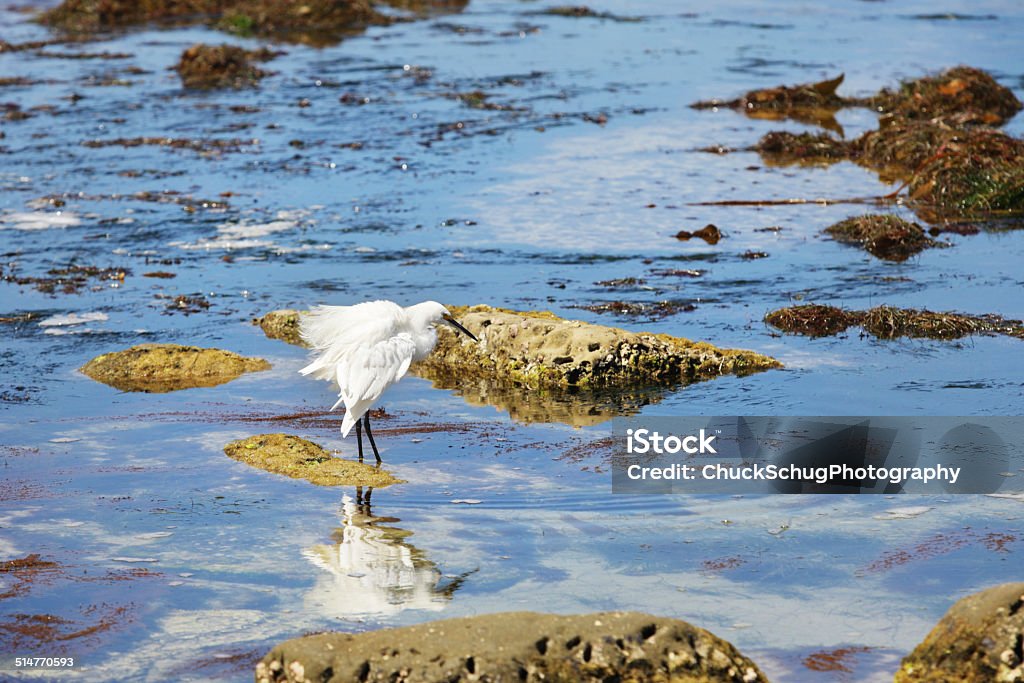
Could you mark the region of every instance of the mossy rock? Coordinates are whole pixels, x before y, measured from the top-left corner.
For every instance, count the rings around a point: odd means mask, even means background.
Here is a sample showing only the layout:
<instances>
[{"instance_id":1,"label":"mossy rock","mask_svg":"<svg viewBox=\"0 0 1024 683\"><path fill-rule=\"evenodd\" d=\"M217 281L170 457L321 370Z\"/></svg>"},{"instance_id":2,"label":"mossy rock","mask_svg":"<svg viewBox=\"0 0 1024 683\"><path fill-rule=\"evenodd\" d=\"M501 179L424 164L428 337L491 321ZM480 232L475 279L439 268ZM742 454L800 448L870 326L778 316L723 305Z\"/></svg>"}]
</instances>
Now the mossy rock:
<instances>
[{"instance_id":1,"label":"mossy rock","mask_svg":"<svg viewBox=\"0 0 1024 683\"><path fill-rule=\"evenodd\" d=\"M299 320L302 312L290 309L280 309L269 312L261 317L252 320L253 325L258 325L268 338L281 340L297 346L306 346L299 335Z\"/></svg>"},{"instance_id":2,"label":"mossy rock","mask_svg":"<svg viewBox=\"0 0 1024 683\"><path fill-rule=\"evenodd\" d=\"M162 393L190 388L215 386L231 381L246 372L270 370L271 364L262 358L246 357L224 350L172 344L143 344L121 351L103 354L89 361L79 370L91 378L123 391L136 392Z\"/></svg>"},{"instance_id":3,"label":"mossy rock","mask_svg":"<svg viewBox=\"0 0 1024 683\"><path fill-rule=\"evenodd\" d=\"M223 449L230 458L267 471L297 479L304 479L319 486L353 486L382 487L402 482L385 470L362 463L337 458L315 443L293 435L276 433L257 435L229 443Z\"/></svg>"},{"instance_id":4,"label":"mossy rock","mask_svg":"<svg viewBox=\"0 0 1024 683\"><path fill-rule=\"evenodd\" d=\"M1024 583L1007 583L967 596L954 604L925 639L905 658L895 677L895 683L946 683L954 680L960 683L1013 683L1024 681Z\"/></svg>"},{"instance_id":5,"label":"mossy rock","mask_svg":"<svg viewBox=\"0 0 1024 683\"><path fill-rule=\"evenodd\" d=\"M453 315L480 339L479 343L455 335L442 333L433 354L413 368L416 374L429 379L456 376L465 382L480 378L497 380L531 388L582 389L625 386L676 385L731 374L743 375L782 366L777 360L751 351L721 349L709 344L661 334L639 333L577 321L561 319L548 312L519 312L485 306L448 308Z\"/></svg>"},{"instance_id":6,"label":"mossy rock","mask_svg":"<svg viewBox=\"0 0 1024 683\"><path fill-rule=\"evenodd\" d=\"M337 683L356 681L402 681L410 683L501 681L575 683L670 681L680 683L765 683L768 679L755 664L725 640L684 621L633 612L608 612L570 616L512 612L434 621L412 626L359 633L323 633L290 640L274 647L256 667L255 678L258 683L307 680Z\"/></svg>"}]
</instances>

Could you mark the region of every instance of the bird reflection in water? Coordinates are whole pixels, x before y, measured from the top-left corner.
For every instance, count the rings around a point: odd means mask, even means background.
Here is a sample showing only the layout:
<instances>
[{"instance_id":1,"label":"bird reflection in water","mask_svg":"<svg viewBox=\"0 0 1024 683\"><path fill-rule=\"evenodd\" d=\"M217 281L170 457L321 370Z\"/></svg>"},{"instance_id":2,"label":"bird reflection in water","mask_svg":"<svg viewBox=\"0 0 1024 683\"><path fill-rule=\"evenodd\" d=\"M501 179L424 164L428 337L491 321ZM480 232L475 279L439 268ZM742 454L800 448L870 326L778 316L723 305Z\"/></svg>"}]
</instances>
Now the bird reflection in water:
<instances>
[{"instance_id":1,"label":"bird reflection in water","mask_svg":"<svg viewBox=\"0 0 1024 683\"><path fill-rule=\"evenodd\" d=\"M343 496L340 512L342 526L332 534L334 545L315 545L303 551L303 555L314 564L328 573L319 577L315 587L306 598L307 606L334 617L391 614L407 609L443 610L474 569L442 583L442 573L433 562L427 559L423 551L406 542L413 533L393 526L399 518L372 516L370 499L373 489L358 487L354 500L348 493Z\"/></svg>"}]
</instances>

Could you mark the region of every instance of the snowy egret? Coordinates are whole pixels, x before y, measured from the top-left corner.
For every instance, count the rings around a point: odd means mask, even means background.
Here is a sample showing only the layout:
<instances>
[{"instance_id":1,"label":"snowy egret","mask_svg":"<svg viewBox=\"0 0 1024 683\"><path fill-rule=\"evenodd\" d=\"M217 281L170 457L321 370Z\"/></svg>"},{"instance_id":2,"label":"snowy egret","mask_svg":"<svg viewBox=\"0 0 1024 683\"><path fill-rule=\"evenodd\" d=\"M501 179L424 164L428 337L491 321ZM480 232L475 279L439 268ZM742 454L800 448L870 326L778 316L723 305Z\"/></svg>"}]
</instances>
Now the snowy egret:
<instances>
[{"instance_id":1,"label":"snowy egret","mask_svg":"<svg viewBox=\"0 0 1024 683\"><path fill-rule=\"evenodd\" d=\"M300 336L317 354L314 360L299 373L334 382L339 386L339 398L331 410L344 403L346 410L341 427L342 436L346 438L354 425L357 433L359 460L363 460L361 423L364 426L378 464L381 459L372 435L368 411L388 387L398 382L406 373L411 363L426 358L437 344L436 326L441 323L447 324L478 342L476 337L454 319L443 305L429 300L406 308L390 301L380 300L348 306L318 306L300 319Z\"/></svg>"}]
</instances>

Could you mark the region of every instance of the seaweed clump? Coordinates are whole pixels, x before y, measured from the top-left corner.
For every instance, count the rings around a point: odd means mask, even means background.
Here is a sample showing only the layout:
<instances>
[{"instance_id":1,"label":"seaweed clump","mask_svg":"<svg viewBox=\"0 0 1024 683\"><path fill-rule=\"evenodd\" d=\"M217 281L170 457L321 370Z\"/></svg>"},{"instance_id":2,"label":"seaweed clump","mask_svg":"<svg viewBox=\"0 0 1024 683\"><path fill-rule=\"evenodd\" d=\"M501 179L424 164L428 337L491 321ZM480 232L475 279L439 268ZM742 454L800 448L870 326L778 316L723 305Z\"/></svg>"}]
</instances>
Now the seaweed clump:
<instances>
[{"instance_id":1,"label":"seaweed clump","mask_svg":"<svg viewBox=\"0 0 1024 683\"><path fill-rule=\"evenodd\" d=\"M933 312L928 310L902 309L886 306L880 306L866 311L861 324L865 330L880 339L892 339L903 337L941 339L957 339L970 335L990 331L991 320L952 313Z\"/></svg>"},{"instance_id":2,"label":"seaweed clump","mask_svg":"<svg viewBox=\"0 0 1024 683\"><path fill-rule=\"evenodd\" d=\"M264 61L273 57L274 53L268 50L249 51L236 46L225 44L218 45L196 44L184 50L175 69L178 73L185 87L202 89L223 88L239 88L255 86L268 73L253 64L255 60Z\"/></svg>"},{"instance_id":3,"label":"seaweed clump","mask_svg":"<svg viewBox=\"0 0 1024 683\"><path fill-rule=\"evenodd\" d=\"M368 0L308 0L298 3L287 0L142 0L138 2L127 0L64 0L59 6L43 13L38 19L45 25L73 34L89 34L153 22L173 23L178 25L209 24L225 31L239 35L280 39L292 42L322 45L336 43L345 36L362 30L369 26L389 23L389 19L375 10Z\"/></svg>"},{"instance_id":4,"label":"seaweed clump","mask_svg":"<svg viewBox=\"0 0 1024 683\"><path fill-rule=\"evenodd\" d=\"M929 247L943 246L943 244L928 237L921 226L893 215L877 214L867 214L846 219L826 229L825 232L840 242L859 245L876 257L892 261L903 261Z\"/></svg>"},{"instance_id":5,"label":"seaweed clump","mask_svg":"<svg viewBox=\"0 0 1024 683\"><path fill-rule=\"evenodd\" d=\"M849 143L825 133L814 134L810 133L793 133L785 131L773 131L764 136L752 149L762 155L768 162L780 165L795 163L813 164L818 163L827 163L848 158L850 154Z\"/></svg>"},{"instance_id":6,"label":"seaweed clump","mask_svg":"<svg viewBox=\"0 0 1024 683\"><path fill-rule=\"evenodd\" d=\"M617 15L610 13L597 11L585 5L567 5L551 7L537 13L550 16L555 16L573 18L590 18L623 22L635 22L641 20L637 17L630 17Z\"/></svg>"},{"instance_id":7,"label":"seaweed clump","mask_svg":"<svg viewBox=\"0 0 1024 683\"><path fill-rule=\"evenodd\" d=\"M964 218L987 218L995 214L1017 215L1024 211L1024 142L991 127L1003 124L1024 107L1012 91L978 68L959 66L937 74L903 82L896 90L884 89L869 98L843 98L834 93L842 78L820 83L755 90L733 101L711 100L690 105L697 108L732 107L753 116L814 121L831 130L841 131L819 115L846 106L868 106L883 114L878 127L849 143L823 134L769 132L753 148L769 163L827 163L847 159L874 170L887 182L901 181L914 211L930 222ZM734 150L724 147L705 148L722 153Z\"/></svg>"},{"instance_id":8,"label":"seaweed clump","mask_svg":"<svg viewBox=\"0 0 1024 683\"><path fill-rule=\"evenodd\" d=\"M901 122L866 133L853 143L859 163L877 169L882 175L904 180L910 200L923 215L939 218L950 216L962 217L997 212L1014 212L1024 210L1024 141L994 129L982 127L956 129L944 123L928 122Z\"/></svg>"},{"instance_id":9,"label":"seaweed clump","mask_svg":"<svg viewBox=\"0 0 1024 683\"><path fill-rule=\"evenodd\" d=\"M908 192L912 200L942 216L948 215L965 216L1002 212L1019 212L1024 210L1024 141L991 129L972 129L946 143L915 172L908 183Z\"/></svg>"},{"instance_id":10,"label":"seaweed clump","mask_svg":"<svg viewBox=\"0 0 1024 683\"><path fill-rule=\"evenodd\" d=\"M809 304L779 309L769 313L764 317L766 322L782 331L814 337L832 336L840 333L852 326L860 324L862 315L857 312L846 311L837 307L826 305Z\"/></svg>"},{"instance_id":11,"label":"seaweed clump","mask_svg":"<svg viewBox=\"0 0 1024 683\"><path fill-rule=\"evenodd\" d=\"M952 312L935 312L924 309L904 309L887 306L879 306L865 311L845 310L832 306L811 304L784 308L768 313L763 320L769 324L785 332L817 337L831 336L839 333L854 325L859 325L868 333L877 338L887 340L902 337L950 340L976 334L994 335L999 334L1024 339L1024 321L1010 320L994 315L969 315Z\"/></svg>"},{"instance_id":12,"label":"seaweed clump","mask_svg":"<svg viewBox=\"0 0 1024 683\"><path fill-rule=\"evenodd\" d=\"M710 99L690 104L693 109L709 109L728 108L743 112L753 118L777 120L788 118L803 122L817 124L827 129L842 132L833 115L836 111L852 104L861 104L860 100L845 99L837 94L837 89L844 79L844 73L834 78L814 83L801 84L793 86L779 86L749 91L741 97L731 100Z\"/></svg>"},{"instance_id":13,"label":"seaweed clump","mask_svg":"<svg viewBox=\"0 0 1024 683\"><path fill-rule=\"evenodd\" d=\"M206 15L218 13L226 3L222 0L64 0L60 5L43 13L40 17L40 23L72 33L92 33L150 22L176 20L189 23Z\"/></svg>"},{"instance_id":14,"label":"seaweed clump","mask_svg":"<svg viewBox=\"0 0 1024 683\"><path fill-rule=\"evenodd\" d=\"M905 120L933 121L939 119L953 126L978 125L1002 125L1020 111L1022 105L1011 90L997 83L994 78L983 70L966 66L957 66L939 74L905 81L895 90L883 89L869 100L870 104L880 112Z\"/></svg>"}]
</instances>

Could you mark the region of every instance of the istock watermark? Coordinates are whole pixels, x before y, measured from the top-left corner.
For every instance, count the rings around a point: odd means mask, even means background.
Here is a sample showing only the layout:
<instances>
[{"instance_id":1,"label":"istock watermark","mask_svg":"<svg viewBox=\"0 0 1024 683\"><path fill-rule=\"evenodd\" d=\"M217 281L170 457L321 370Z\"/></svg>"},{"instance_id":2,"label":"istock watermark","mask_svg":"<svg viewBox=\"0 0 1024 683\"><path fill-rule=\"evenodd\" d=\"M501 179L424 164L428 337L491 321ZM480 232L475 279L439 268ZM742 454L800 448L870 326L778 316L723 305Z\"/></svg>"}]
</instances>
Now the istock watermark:
<instances>
[{"instance_id":1,"label":"istock watermark","mask_svg":"<svg viewBox=\"0 0 1024 683\"><path fill-rule=\"evenodd\" d=\"M660 416L641 418L621 418L614 421L613 493L968 493L1024 495L1024 417L722 417Z\"/></svg>"}]
</instances>

